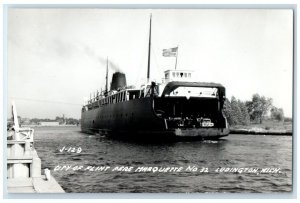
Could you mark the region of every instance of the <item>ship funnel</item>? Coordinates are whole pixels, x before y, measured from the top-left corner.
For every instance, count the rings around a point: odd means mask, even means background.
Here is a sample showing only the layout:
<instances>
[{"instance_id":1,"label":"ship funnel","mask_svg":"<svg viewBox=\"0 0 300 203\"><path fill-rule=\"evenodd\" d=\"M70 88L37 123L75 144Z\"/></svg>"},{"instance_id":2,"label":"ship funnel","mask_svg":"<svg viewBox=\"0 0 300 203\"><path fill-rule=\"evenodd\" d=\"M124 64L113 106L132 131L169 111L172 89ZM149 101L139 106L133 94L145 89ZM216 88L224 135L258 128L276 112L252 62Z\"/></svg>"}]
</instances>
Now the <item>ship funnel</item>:
<instances>
[{"instance_id":1,"label":"ship funnel","mask_svg":"<svg viewBox=\"0 0 300 203\"><path fill-rule=\"evenodd\" d=\"M115 72L112 77L111 88L111 90L116 90L120 88L126 87L126 77L124 73L119 72Z\"/></svg>"}]
</instances>

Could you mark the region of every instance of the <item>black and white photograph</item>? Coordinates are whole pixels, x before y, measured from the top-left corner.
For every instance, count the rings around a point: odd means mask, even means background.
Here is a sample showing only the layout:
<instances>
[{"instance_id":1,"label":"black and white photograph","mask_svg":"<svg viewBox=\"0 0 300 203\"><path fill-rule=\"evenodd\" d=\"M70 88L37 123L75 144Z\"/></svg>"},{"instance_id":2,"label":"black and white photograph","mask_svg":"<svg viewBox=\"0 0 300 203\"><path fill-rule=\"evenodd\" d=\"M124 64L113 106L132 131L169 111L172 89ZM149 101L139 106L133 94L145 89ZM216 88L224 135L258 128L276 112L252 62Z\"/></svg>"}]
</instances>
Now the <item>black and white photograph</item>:
<instances>
[{"instance_id":1,"label":"black and white photograph","mask_svg":"<svg viewBox=\"0 0 300 203\"><path fill-rule=\"evenodd\" d=\"M217 194L232 193L289 194L293 192L293 137L294 29L294 8L286 8L147 8L55 7L12 7L7 8L6 24L7 40L6 118L7 134L5 142L7 159L3 167L7 175L5 191L10 194L29 193L118 193Z\"/></svg>"}]
</instances>

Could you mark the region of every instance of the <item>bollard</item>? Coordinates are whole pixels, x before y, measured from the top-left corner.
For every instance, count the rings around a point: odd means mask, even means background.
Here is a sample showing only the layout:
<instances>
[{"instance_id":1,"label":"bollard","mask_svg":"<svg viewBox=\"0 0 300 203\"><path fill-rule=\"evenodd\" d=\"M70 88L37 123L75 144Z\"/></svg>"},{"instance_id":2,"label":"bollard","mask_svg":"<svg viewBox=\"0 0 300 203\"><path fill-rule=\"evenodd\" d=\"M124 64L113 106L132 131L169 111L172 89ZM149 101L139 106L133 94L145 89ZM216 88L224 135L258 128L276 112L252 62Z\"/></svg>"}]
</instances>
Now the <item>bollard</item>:
<instances>
[{"instance_id":1,"label":"bollard","mask_svg":"<svg viewBox=\"0 0 300 203\"><path fill-rule=\"evenodd\" d=\"M47 167L45 170L44 168L45 177L46 175L46 180L48 180L48 182L51 178L50 171Z\"/></svg>"}]
</instances>

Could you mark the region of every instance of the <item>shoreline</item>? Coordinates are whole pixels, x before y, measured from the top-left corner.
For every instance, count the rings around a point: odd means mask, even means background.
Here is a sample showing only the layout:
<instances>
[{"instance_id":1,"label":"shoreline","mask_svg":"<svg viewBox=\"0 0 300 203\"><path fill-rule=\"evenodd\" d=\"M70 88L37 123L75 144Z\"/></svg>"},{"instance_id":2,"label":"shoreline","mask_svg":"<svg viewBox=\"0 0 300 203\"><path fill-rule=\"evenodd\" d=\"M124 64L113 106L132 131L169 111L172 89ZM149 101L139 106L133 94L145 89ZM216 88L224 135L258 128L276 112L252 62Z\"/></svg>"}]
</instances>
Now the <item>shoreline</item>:
<instances>
[{"instance_id":1,"label":"shoreline","mask_svg":"<svg viewBox=\"0 0 300 203\"><path fill-rule=\"evenodd\" d=\"M229 134L236 134L251 135L249 134L256 135L276 135L281 136L279 135L286 136L291 136L293 135L293 131L291 130L274 130L276 129L267 130L260 128L249 128L251 129L243 128L229 128ZM79 127L76 125L66 125L50 126L32 125L23 125L22 127L60 127Z\"/></svg>"},{"instance_id":2,"label":"shoreline","mask_svg":"<svg viewBox=\"0 0 300 203\"><path fill-rule=\"evenodd\" d=\"M73 125L69 124L71 125L22 125L22 127L77 127L80 125Z\"/></svg>"},{"instance_id":3,"label":"shoreline","mask_svg":"<svg viewBox=\"0 0 300 203\"><path fill-rule=\"evenodd\" d=\"M245 134L262 135L274 135L281 136L279 135L286 136L292 136L293 132L292 131L282 130L270 130L254 129L232 129L231 127L230 132L230 134Z\"/></svg>"},{"instance_id":4,"label":"shoreline","mask_svg":"<svg viewBox=\"0 0 300 203\"><path fill-rule=\"evenodd\" d=\"M276 129L267 130L260 128L249 128L251 129L243 128L229 128L230 134L240 134L251 135L249 134L256 135L267 135L288 136L292 136L293 134L292 130L274 130ZM23 125L22 127L60 127L79 127L76 125L66 125L50 126L32 125Z\"/></svg>"}]
</instances>

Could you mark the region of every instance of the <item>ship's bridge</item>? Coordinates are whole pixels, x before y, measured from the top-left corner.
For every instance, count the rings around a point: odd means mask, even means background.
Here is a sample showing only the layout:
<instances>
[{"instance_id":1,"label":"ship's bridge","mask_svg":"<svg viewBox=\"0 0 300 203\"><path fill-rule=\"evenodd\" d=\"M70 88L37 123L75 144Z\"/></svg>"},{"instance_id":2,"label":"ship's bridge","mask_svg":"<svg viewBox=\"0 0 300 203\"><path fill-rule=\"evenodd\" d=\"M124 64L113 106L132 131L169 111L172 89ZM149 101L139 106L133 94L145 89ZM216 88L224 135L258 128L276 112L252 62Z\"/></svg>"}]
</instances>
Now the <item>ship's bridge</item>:
<instances>
[{"instance_id":1,"label":"ship's bridge","mask_svg":"<svg viewBox=\"0 0 300 203\"><path fill-rule=\"evenodd\" d=\"M165 77L164 79L165 83L171 82L174 81L182 81L186 82L193 81L193 71L187 70L168 70L163 73L165 73Z\"/></svg>"}]
</instances>

